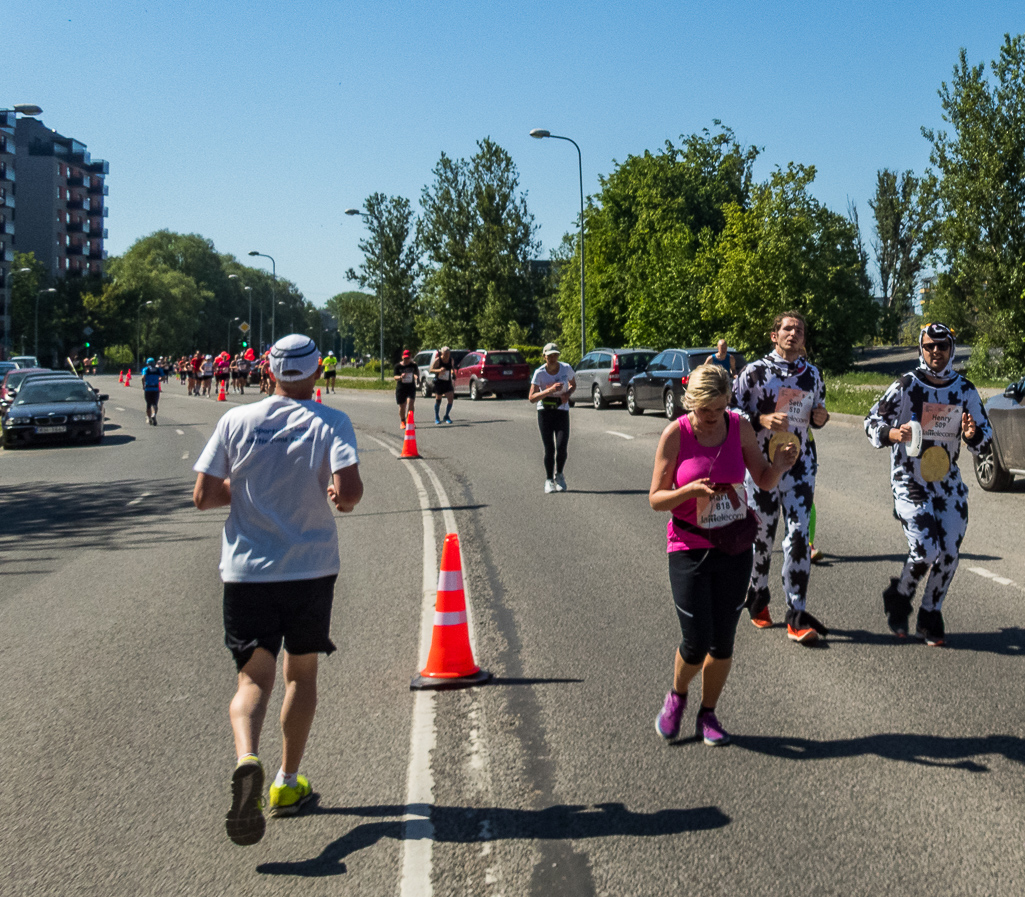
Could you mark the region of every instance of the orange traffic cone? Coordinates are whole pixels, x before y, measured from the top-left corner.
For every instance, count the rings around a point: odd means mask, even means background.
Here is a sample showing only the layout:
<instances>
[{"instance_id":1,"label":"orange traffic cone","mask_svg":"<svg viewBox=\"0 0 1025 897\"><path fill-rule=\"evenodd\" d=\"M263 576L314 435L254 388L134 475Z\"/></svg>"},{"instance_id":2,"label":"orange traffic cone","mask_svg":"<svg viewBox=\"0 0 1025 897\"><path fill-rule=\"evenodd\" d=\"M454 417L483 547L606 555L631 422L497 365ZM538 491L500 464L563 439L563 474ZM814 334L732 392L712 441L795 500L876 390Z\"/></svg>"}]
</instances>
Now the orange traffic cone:
<instances>
[{"instance_id":1,"label":"orange traffic cone","mask_svg":"<svg viewBox=\"0 0 1025 897\"><path fill-rule=\"evenodd\" d=\"M221 380L218 394L217 401L222 402L226 401L225 381Z\"/></svg>"},{"instance_id":2,"label":"orange traffic cone","mask_svg":"<svg viewBox=\"0 0 1025 897\"><path fill-rule=\"evenodd\" d=\"M442 554L434 619L432 642L426 666L411 682L410 689L447 688L469 686L483 683L491 677L491 673L481 669L475 664L469 639L458 535L450 532L445 538Z\"/></svg>"},{"instance_id":3,"label":"orange traffic cone","mask_svg":"<svg viewBox=\"0 0 1025 897\"><path fill-rule=\"evenodd\" d=\"M406 427L402 451L400 455L400 459L417 459L421 457L418 452L416 440L414 419L412 409L407 413Z\"/></svg>"},{"instance_id":4,"label":"orange traffic cone","mask_svg":"<svg viewBox=\"0 0 1025 897\"><path fill-rule=\"evenodd\" d=\"M316 390L315 401L318 403L322 403L321 393L321 389L318 387Z\"/></svg>"},{"instance_id":5,"label":"orange traffic cone","mask_svg":"<svg viewBox=\"0 0 1025 897\"><path fill-rule=\"evenodd\" d=\"M119 373L119 384L123 385L124 381L124 370L122 369Z\"/></svg>"},{"instance_id":6,"label":"orange traffic cone","mask_svg":"<svg viewBox=\"0 0 1025 897\"><path fill-rule=\"evenodd\" d=\"M131 377L131 369L128 369L126 375L124 383L125 387L130 387Z\"/></svg>"}]
</instances>

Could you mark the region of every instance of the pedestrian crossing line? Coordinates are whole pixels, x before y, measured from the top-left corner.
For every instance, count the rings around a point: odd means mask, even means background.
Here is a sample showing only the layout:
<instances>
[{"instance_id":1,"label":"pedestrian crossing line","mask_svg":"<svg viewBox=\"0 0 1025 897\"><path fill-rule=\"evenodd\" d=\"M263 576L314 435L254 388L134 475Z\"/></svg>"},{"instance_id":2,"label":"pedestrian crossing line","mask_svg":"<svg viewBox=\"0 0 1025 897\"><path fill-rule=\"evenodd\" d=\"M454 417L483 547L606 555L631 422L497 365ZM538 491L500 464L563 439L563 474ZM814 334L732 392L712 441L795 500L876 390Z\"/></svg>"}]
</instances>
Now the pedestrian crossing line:
<instances>
[{"instance_id":1,"label":"pedestrian crossing line","mask_svg":"<svg viewBox=\"0 0 1025 897\"><path fill-rule=\"evenodd\" d=\"M1019 585L1009 578L1003 577L991 571L981 567L969 567L968 570L977 575L991 580L999 585L1008 586L1012 586L1017 589L1024 591Z\"/></svg>"},{"instance_id":2,"label":"pedestrian crossing line","mask_svg":"<svg viewBox=\"0 0 1025 897\"><path fill-rule=\"evenodd\" d=\"M636 437L617 431L613 431L609 430L605 432L607 433L627 440L632 440Z\"/></svg>"}]
</instances>

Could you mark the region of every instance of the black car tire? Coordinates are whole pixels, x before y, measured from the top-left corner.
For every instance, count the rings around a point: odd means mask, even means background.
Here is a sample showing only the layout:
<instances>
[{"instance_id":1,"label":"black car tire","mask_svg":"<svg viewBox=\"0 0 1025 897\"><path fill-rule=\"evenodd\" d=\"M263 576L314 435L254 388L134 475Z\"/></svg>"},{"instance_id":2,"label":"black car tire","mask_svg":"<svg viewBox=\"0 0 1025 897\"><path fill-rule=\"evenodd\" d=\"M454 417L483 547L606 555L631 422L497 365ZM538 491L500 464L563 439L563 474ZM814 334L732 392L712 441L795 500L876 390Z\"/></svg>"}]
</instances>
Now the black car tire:
<instances>
[{"instance_id":1,"label":"black car tire","mask_svg":"<svg viewBox=\"0 0 1025 897\"><path fill-rule=\"evenodd\" d=\"M667 389L663 396L663 400L664 412L667 419L671 421L675 419L678 415L678 411L676 401L672 389Z\"/></svg>"},{"instance_id":2,"label":"black car tire","mask_svg":"<svg viewBox=\"0 0 1025 897\"><path fill-rule=\"evenodd\" d=\"M635 389L632 386L628 388L626 402L627 411L632 415L639 415L643 414L644 409L639 406L636 401Z\"/></svg>"},{"instance_id":3,"label":"black car tire","mask_svg":"<svg viewBox=\"0 0 1025 897\"><path fill-rule=\"evenodd\" d=\"M469 398L473 401L479 401L483 396L478 383L476 380L471 380L469 388Z\"/></svg>"},{"instance_id":4,"label":"black car tire","mask_svg":"<svg viewBox=\"0 0 1025 897\"><path fill-rule=\"evenodd\" d=\"M424 377L421 377L420 388L420 393L423 398L429 398L432 392L431 388L425 375Z\"/></svg>"},{"instance_id":5,"label":"black car tire","mask_svg":"<svg viewBox=\"0 0 1025 897\"><path fill-rule=\"evenodd\" d=\"M1004 491L1010 486L1013 479L1013 474L1003 468L992 446L985 453L974 456L974 468L976 477L979 484L985 491Z\"/></svg>"},{"instance_id":6,"label":"black car tire","mask_svg":"<svg viewBox=\"0 0 1025 897\"><path fill-rule=\"evenodd\" d=\"M607 407L608 404L601 392L600 388L598 384L594 384L592 388L592 403L595 410L601 410Z\"/></svg>"}]
</instances>

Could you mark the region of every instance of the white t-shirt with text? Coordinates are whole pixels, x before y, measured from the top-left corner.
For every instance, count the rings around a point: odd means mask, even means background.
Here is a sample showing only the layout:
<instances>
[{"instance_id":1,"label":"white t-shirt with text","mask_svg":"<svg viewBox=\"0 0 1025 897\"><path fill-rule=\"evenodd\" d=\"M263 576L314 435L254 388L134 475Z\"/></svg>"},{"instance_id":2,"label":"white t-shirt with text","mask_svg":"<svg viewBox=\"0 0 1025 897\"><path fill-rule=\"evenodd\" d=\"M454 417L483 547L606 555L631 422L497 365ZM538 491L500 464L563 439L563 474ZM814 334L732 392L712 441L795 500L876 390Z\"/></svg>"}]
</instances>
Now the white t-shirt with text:
<instances>
[{"instance_id":1,"label":"white t-shirt with text","mask_svg":"<svg viewBox=\"0 0 1025 897\"><path fill-rule=\"evenodd\" d=\"M222 535L221 577L224 582L267 582L312 579L338 574L340 565L334 509L325 493L334 473L359 462L355 434L347 414L326 405L274 395L254 404L235 407L223 415L193 470L231 481L231 507Z\"/></svg>"},{"instance_id":2,"label":"white t-shirt with text","mask_svg":"<svg viewBox=\"0 0 1025 897\"><path fill-rule=\"evenodd\" d=\"M562 384L561 388L554 395L538 401L536 406L538 410L543 410L546 401L551 402L561 396L562 402L556 406L560 410L569 410L569 383L575 376L572 367L568 364L559 361L559 371L555 374L549 373L545 364L539 367L532 376L531 383L543 390L556 383Z\"/></svg>"}]
</instances>

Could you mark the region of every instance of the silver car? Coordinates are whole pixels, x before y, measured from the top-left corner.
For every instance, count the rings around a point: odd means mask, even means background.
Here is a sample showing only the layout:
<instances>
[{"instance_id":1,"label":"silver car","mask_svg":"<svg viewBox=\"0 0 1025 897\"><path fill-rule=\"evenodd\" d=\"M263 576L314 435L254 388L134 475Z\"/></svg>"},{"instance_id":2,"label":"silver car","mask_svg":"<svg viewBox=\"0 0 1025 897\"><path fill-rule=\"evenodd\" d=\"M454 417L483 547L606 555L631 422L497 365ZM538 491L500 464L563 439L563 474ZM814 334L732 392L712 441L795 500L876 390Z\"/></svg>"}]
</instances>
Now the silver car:
<instances>
[{"instance_id":1,"label":"silver car","mask_svg":"<svg viewBox=\"0 0 1025 897\"><path fill-rule=\"evenodd\" d=\"M602 409L612 402L626 402L628 382L637 373L644 371L648 363L656 354L655 350L646 348L596 348L584 356L575 368L577 401L585 401L585 395L589 398L595 409Z\"/></svg>"}]
</instances>

